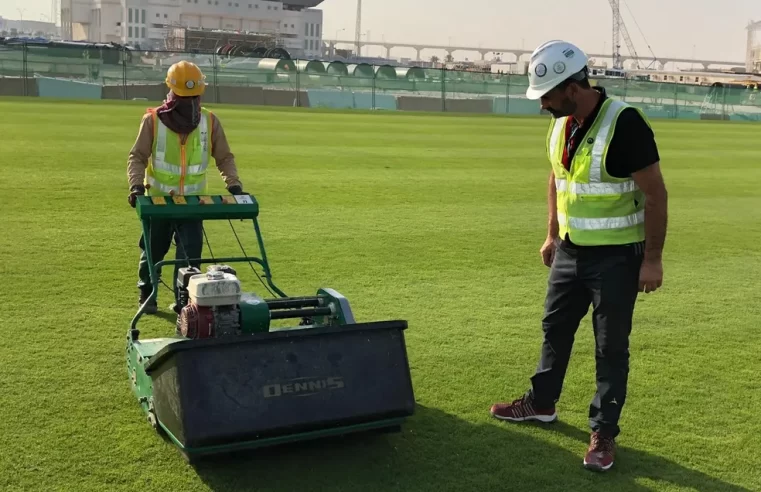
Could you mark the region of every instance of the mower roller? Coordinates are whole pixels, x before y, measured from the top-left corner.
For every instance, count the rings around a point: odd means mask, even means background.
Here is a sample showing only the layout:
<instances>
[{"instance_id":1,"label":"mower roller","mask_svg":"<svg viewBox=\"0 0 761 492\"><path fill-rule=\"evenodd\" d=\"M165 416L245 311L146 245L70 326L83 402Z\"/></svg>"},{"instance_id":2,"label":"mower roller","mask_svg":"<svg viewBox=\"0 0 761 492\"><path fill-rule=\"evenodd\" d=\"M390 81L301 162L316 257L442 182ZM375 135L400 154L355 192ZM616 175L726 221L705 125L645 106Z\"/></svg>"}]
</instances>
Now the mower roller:
<instances>
[{"instance_id":1,"label":"mower roller","mask_svg":"<svg viewBox=\"0 0 761 492\"><path fill-rule=\"evenodd\" d=\"M151 426L174 443L189 462L200 456L372 430L397 431L414 410L415 403L404 337L407 321L356 322L347 298L330 288L319 288L314 296L288 297L273 282L258 221L259 205L253 195L215 196L138 196L136 212L141 221L153 289L151 299L156 299L162 266L181 265L176 280L180 296L175 333L161 338L141 339L137 325L150 300L141 305L131 323L126 342L126 361L131 387ZM252 220L261 257L249 256L235 257L164 260L154 263L150 255L150 231L153 221L181 221L185 220L228 220L233 231L232 220ZM243 291L235 269L229 264L248 263L273 297ZM295 319L291 326L276 327L274 321L284 323ZM254 268L254 264L261 266L266 283ZM199 267L208 264L205 272Z\"/></svg>"}]
</instances>

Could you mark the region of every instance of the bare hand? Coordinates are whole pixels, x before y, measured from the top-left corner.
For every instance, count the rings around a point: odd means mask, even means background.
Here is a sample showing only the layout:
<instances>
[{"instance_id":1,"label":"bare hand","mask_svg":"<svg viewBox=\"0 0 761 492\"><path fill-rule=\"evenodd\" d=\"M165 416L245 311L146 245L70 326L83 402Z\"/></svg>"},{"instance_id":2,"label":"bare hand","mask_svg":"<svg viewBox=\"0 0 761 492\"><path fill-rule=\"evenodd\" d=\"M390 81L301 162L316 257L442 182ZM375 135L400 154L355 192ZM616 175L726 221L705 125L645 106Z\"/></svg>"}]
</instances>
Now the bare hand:
<instances>
[{"instance_id":1,"label":"bare hand","mask_svg":"<svg viewBox=\"0 0 761 492\"><path fill-rule=\"evenodd\" d=\"M643 261L640 271L639 282L639 291L647 293L653 292L662 286L663 280L663 269L661 260L646 260Z\"/></svg>"},{"instance_id":2,"label":"bare hand","mask_svg":"<svg viewBox=\"0 0 761 492\"><path fill-rule=\"evenodd\" d=\"M545 266L550 267L554 259L556 248L555 239L548 236L540 250L543 262Z\"/></svg>"}]
</instances>

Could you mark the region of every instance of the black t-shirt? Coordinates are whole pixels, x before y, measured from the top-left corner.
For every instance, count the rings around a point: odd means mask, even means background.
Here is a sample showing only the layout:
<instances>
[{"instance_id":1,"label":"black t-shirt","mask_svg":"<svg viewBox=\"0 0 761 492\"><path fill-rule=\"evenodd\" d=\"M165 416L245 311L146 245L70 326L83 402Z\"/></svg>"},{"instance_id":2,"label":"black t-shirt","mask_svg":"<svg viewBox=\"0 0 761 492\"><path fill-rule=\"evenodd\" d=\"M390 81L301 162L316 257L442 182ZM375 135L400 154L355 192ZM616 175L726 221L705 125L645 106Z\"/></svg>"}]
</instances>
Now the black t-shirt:
<instances>
[{"instance_id":1,"label":"black t-shirt","mask_svg":"<svg viewBox=\"0 0 761 492\"><path fill-rule=\"evenodd\" d=\"M661 160L659 154L653 131L634 108L625 108L619 116L606 159L606 170L612 176L619 178L628 178L633 173L643 169ZM603 94L597 106L579 129L573 146L570 150L569 160L574 155L578 146L593 123L604 101L607 97L604 88L595 88Z\"/></svg>"},{"instance_id":2,"label":"black t-shirt","mask_svg":"<svg viewBox=\"0 0 761 492\"><path fill-rule=\"evenodd\" d=\"M659 161L660 158L653 131L634 108L626 108L620 113L616 126L615 132L609 148L606 160L606 169L610 175L619 178L625 178L630 177L632 173L639 171Z\"/></svg>"}]
</instances>

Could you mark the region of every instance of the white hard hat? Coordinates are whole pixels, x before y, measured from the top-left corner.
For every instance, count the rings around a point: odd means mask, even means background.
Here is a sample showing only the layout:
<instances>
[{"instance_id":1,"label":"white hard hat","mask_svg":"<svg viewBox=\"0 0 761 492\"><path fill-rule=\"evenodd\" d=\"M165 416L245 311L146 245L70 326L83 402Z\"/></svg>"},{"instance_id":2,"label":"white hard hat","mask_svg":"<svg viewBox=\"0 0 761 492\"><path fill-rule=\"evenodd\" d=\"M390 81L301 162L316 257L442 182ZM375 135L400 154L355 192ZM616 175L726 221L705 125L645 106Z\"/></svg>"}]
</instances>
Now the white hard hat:
<instances>
[{"instance_id":1,"label":"white hard hat","mask_svg":"<svg viewBox=\"0 0 761 492\"><path fill-rule=\"evenodd\" d=\"M529 84L526 94L528 99L535 100L540 98L559 84L584 69L588 62L588 57L581 49L571 43L559 40L552 40L541 45L532 53L528 70Z\"/></svg>"}]
</instances>

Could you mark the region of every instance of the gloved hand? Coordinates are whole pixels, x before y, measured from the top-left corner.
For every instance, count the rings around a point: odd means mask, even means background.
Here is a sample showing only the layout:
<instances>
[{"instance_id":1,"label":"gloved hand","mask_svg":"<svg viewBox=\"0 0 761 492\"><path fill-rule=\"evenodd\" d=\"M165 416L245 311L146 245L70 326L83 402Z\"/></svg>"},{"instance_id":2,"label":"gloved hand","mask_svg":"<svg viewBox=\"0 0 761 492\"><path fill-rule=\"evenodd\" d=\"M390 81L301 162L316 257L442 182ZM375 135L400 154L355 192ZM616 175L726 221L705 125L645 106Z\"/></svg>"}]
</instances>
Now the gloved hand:
<instances>
[{"instance_id":1,"label":"gloved hand","mask_svg":"<svg viewBox=\"0 0 761 492\"><path fill-rule=\"evenodd\" d=\"M130 193L128 197L128 202L132 208L136 208L136 201L138 195L145 195L145 187L142 185L136 185L130 188Z\"/></svg>"},{"instance_id":2,"label":"gloved hand","mask_svg":"<svg viewBox=\"0 0 761 492\"><path fill-rule=\"evenodd\" d=\"M233 195L247 195L249 194L244 191L243 191L242 187L237 185L234 185L227 188L227 190Z\"/></svg>"}]
</instances>

